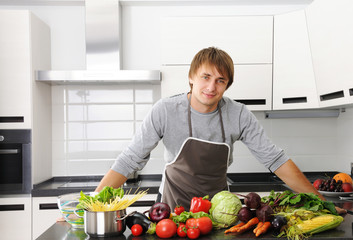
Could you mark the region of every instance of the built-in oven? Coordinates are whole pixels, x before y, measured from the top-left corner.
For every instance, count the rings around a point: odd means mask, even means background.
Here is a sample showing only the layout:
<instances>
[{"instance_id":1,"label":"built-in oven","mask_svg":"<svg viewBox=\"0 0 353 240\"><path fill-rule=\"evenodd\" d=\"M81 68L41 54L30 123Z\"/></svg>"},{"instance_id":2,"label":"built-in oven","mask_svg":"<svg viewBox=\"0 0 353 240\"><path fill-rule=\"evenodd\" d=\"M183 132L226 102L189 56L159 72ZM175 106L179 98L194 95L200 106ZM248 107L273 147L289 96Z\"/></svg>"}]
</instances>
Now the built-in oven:
<instances>
[{"instance_id":1,"label":"built-in oven","mask_svg":"<svg viewBox=\"0 0 353 240\"><path fill-rule=\"evenodd\" d=\"M7 129L5 130L0 130L0 194L23 194L30 193L32 188L31 175L31 129Z\"/></svg>"}]
</instances>

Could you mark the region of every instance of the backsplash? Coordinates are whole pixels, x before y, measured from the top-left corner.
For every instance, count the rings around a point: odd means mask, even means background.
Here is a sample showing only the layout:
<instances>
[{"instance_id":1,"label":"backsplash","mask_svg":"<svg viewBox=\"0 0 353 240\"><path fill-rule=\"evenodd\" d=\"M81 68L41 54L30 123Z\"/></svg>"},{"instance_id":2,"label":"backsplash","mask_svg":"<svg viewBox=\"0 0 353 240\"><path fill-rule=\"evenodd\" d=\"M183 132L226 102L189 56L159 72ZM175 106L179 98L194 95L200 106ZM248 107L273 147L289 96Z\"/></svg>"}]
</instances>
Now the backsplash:
<instances>
[{"instance_id":1,"label":"backsplash","mask_svg":"<svg viewBox=\"0 0 353 240\"><path fill-rule=\"evenodd\" d=\"M128 145L145 116L154 104L160 97L160 85L143 84L127 84L125 85L60 85L52 87L53 115L53 176L98 175L104 175L120 152ZM351 148L353 131L350 125L353 119L353 110L349 108L337 118L265 119L264 112L253 112L266 131L267 135L291 157L303 171L344 171L349 173L349 164L353 159L353 153ZM249 151L240 141L235 144L234 161L227 172L266 172L267 170L253 157ZM163 149L161 142L151 154L151 159L141 173L146 174L159 174L164 170Z\"/></svg>"}]
</instances>

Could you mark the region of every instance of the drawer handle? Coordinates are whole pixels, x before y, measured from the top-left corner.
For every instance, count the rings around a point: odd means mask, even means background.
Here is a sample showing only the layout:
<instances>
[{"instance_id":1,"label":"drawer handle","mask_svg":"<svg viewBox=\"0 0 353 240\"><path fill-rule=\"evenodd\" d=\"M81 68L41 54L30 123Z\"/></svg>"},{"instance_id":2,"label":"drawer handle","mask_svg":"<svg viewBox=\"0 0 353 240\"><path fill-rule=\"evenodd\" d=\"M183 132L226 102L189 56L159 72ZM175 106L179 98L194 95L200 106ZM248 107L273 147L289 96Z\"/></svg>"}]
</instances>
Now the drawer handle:
<instances>
[{"instance_id":1,"label":"drawer handle","mask_svg":"<svg viewBox=\"0 0 353 240\"><path fill-rule=\"evenodd\" d=\"M283 104L287 104L300 103L307 103L307 97L295 97L291 98L282 98L282 100Z\"/></svg>"},{"instance_id":2,"label":"drawer handle","mask_svg":"<svg viewBox=\"0 0 353 240\"><path fill-rule=\"evenodd\" d=\"M22 116L7 116L3 117L0 117L0 122L4 123L11 122L24 122L24 117Z\"/></svg>"},{"instance_id":3,"label":"drawer handle","mask_svg":"<svg viewBox=\"0 0 353 240\"><path fill-rule=\"evenodd\" d=\"M246 105L266 105L266 99L235 99L233 100L241 103L242 103Z\"/></svg>"},{"instance_id":4,"label":"drawer handle","mask_svg":"<svg viewBox=\"0 0 353 240\"><path fill-rule=\"evenodd\" d=\"M0 205L0 211L23 211L25 206L23 205L25 204L10 204L8 205Z\"/></svg>"},{"instance_id":5,"label":"drawer handle","mask_svg":"<svg viewBox=\"0 0 353 240\"><path fill-rule=\"evenodd\" d=\"M350 96L353 96L353 88L349 89L349 92Z\"/></svg>"},{"instance_id":6,"label":"drawer handle","mask_svg":"<svg viewBox=\"0 0 353 240\"><path fill-rule=\"evenodd\" d=\"M322 95L320 95L320 100L323 101L331 100L340 98L344 97L344 93L342 89L341 91L334 92Z\"/></svg>"},{"instance_id":7,"label":"drawer handle","mask_svg":"<svg viewBox=\"0 0 353 240\"><path fill-rule=\"evenodd\" d=\"M58 209L58 207L57 203L43 203L39 204L39 210L47 210L54 209Z\"/></svg>"}]
</instances>

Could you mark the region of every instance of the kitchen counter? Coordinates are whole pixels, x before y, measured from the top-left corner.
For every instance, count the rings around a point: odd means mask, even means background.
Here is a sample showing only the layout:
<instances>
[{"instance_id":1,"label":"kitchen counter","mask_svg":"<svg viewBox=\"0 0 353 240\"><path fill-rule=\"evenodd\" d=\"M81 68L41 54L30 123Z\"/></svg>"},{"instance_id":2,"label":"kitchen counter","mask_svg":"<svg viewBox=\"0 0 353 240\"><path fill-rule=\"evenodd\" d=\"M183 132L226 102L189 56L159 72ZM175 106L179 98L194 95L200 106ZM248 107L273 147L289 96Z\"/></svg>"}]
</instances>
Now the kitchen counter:
<instances>
[{"instance_id":1,"label":"kitchen counter","mask_svg":"<svg viewBox=\"0 0 353 240\"><path fill-rule=\"evenodd\" d=\"M39 184L34 185L32 192L32 197L43 197L58 196L63 194L79 192L82 191L87 192L91 192L95 190L103 176L73 176L71 177L54 177ZM227 173L229 187L231 192L268 192L272 190L279 191L287 190L288 188L278 177L271 173L260 172L260 173ZM151 175L140 175L135 179L130 179L122 186L125 191L131 190L133 192L138 189L143 190L148 190L148 194L157 194L161 182L162 174L153 174ZM304 172L307 178L312 182L319 178L323 178L334 175L338 172Z\"/></svg>"},{"instance_id":2,"label":"kitchen counter","mask_svg":"<svg viewBox=\"0 0 353 240\"><path fill-rule=\"evenodd\" d=\"M41 235L37 240L45 240L52 239L71 240L96 239L113 240L148 240L161 239L154 235L150 235L146 234L138 237L134 237L131 233L130 229L128 227L123 235L114 237L96 238L91 238L86 235L83 229L76 229L71 228L70 224L65 222L57 222ZM313 235L310 239L341 239L339 240L348 239L353 239L352 226L353 219L353 215L348 215L348 214L344 216L344 220L339 227L335 229ZM224 234L224 230L213 231L209 235L202 236L197 239L204 240L213 240L236 239L255 239L254 234L250 231L245 233L239 234L234 233L228 234ZM262 236L257 239L279 239L271 235L273 234L270 230L269 232ZM180 239L182 238L175 237L173 239Z\"/></svg>"}]
</instances>

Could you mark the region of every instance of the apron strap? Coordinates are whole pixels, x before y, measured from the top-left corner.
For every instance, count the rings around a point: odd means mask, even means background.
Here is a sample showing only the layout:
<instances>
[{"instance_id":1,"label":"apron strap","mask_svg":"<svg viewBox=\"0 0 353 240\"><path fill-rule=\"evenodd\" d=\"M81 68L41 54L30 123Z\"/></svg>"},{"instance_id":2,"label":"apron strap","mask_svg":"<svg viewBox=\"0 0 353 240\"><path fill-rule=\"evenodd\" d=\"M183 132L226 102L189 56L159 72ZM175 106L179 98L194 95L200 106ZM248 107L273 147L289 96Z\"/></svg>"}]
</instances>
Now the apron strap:
<instances>
[{"instance_id":1,"label":"apron strap","mask_svg":"<svg viewBox=\"0 0 353 240\"><path fill-rule=\"evenodd\" d=\"M222 139L225 144L225 134L223 122L222 116L222 112L220 106L219 108L219 104L217 106L217 110L219 111L220 123L221 125ZM188 112L188 117L189 133L189 137L192 137L192 131L191 114L191 102L189 99ZM190 91L190 100L191 98L191 94L192 94Z\"/></svg>"}]
</instances>

